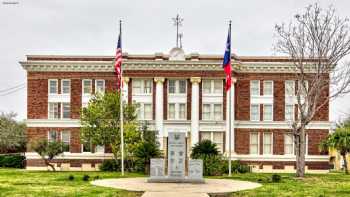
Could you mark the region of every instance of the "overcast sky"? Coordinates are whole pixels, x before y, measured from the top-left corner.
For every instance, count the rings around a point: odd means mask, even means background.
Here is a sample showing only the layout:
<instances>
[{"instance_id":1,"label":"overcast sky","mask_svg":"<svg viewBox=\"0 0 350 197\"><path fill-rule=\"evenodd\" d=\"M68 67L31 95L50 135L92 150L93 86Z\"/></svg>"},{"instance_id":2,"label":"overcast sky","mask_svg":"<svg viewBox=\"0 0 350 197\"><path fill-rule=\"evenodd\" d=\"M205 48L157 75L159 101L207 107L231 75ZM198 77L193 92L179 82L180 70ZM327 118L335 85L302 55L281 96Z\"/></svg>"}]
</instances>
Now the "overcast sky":
<instances>
[{"instance_id":1,"label":"overcast sky","mask_svg":"<svg viewBox=\"0 0 350 197\"><path fill-rule=\"evenodd\" d=\"M304 0L246 0L242 1L226 0L144 0L73 0L0 0L0 111L8 112L12 111L18 113L18 120L26 119L26 88L8 95L3 95L3 90L26 82L26 74L17 61L25 60L25 54L104 55L114 55L118 31L118 20L123 19L123 50L130 53L151 53L160 52L167 53L175 44L176 29L173 24L171 19L179 13L184 20L181 30L184 34L183 47L186 53L195 52L209 54L223 54L227 32L227 21L232 20L232 51L239 55L274 55L272 48L274 41L274 27L276 23L287 22L297 13L303 11L306 6L316 1ZM331 120L338 120L350 111L350 96L340 98L331 103L330 110ZM350 0L322 0L318 1L323 8L333 4L340 16L349 17Z\"/></svg>"}]
</instances>

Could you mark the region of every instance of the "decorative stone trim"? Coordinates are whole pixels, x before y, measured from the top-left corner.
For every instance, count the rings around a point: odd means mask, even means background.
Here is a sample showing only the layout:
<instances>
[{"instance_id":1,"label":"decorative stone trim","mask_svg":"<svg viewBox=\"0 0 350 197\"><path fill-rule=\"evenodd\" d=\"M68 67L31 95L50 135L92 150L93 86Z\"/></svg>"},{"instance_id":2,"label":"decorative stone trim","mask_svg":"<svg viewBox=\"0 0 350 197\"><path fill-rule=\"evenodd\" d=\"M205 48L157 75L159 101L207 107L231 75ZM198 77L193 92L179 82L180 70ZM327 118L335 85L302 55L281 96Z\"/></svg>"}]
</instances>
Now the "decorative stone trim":
<instances>
[{"instance_id":1,"label":"decorative stone trim","mask_svg":"<svg viewBox=\"0 0 350 197\"><path fill-rule=\"evenodd\" d=\"M190 83L197 83L197 84L201 82L201 78L199 77L191 77L190 81L192 82Z\"/></svg>"},{"instance_id":2,"label":"decorative stone trim","mask_svg":"<svg viewBox=\"0 0 350 197\"><path fill-rule=\"evenodd\" d=\"M159 83L164 83L165 79L164 77L155 77L154 80L154 82Z\"/></svg>"}]
</instances>

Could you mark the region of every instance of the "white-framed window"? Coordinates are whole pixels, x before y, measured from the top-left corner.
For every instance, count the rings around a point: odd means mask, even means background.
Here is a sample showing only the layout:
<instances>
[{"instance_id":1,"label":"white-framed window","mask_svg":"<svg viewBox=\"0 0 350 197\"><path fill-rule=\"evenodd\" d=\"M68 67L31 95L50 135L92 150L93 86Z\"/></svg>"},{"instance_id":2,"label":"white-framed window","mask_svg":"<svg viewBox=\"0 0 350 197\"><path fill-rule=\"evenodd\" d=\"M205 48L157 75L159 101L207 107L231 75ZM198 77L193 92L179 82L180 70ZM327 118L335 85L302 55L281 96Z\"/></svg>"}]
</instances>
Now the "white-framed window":
<instances>
[{"instance_id":1,"label":"white-framed window","mask_svg":"<svg viewBox=\"0 0 350 197\"><path fill-rule=\"evenodd\" d=\"M272 133L268 132L264 132L263 135L263 154L271 155L272 154L273 146L273 138Z\"/></svg>"},{"instance_id":2,"label":"white-framed window","mask_svg":"<svg viewBox=\"0 0 350 197\"><path fill-rule=\"evenodd\" d=\"M152 92L152 80L144 80L143 83L144 81L144 85L143 92L145 94L151 94Z\"/></svg>"},{"instance_id":3,"label":"white-framed window","mask_svg":"<svg viewBox=\"0 0 350 197\"><path fill-rule=\"evenodd\" d=\"M293 138L294 140L293 134L289 133L288 133L284 135L284 154L287 155L293 155L294 153L294 142Z\"/></svg>"},{"instance_id":4,"label":"white-framed window","mask_svg":"<svg viewBox=\"0 0 350 197\"><path fill-rule=\"evenodd\" d=\"M175 119L175 103L169 103L168 106L168 119Z\"/></svg>"},{"instance_id":5,"label":"white-framed window","mask_svg":"<svg viewBox=\"0 0 350 197\"><path fill-rule=\"evenodd\" d=\"M61 109L62 107L61 111L62 117L64 119L69 119L70 117L70 103L61 103Z\"/></svg>"},{"instance_id":6,"label":"white-framed window","mask_svg":"<svg viewBox=\"0 0 350 197\"><path fill-rule=\"evenodd\" d=\"M202 105L202 120L212 120L219 121L223 119L223 109L222 104L215 103L211 104L206 103Z\"/></svg>"},{"instance_id":7,"label":"white-framed window","mask_svg":"<svg viewBox=\"0 0 350 197\"><path fill-rule=\"evenodd\" d=\"M186 110L187 112L186 108L186 104L184 103L180 103L179 106L179 119L186 119Z\"/></svg>"},{"instance_id":8,"label":"white-framed window","mask_svg":"<svg viewBox=\"0 0 350 197\"><path fill-rule=\"evenodd\" d=\"M260 121L260 105L258 104L251 104L250 111L250 120L253 121Z\"/></svg>"},{"instance_id":9,"label":"white-framed window","mask_svg":"<svg viewBox=\"0 0 350 197\"><path fill-rule=\"evenodd\" d=\"M95 148L95 153L104 153L105 151L105 146L103 145L96 145Z\"/></svg>"},{"instance_id":10,"label":"white-framed window","mask_svg":"<svg viewBox=\"0 0 350 197\"><path fill-rule=\"evenodd\" d=\"M285 107L285 119L286 121L290 121L294 120L294 109L296 107L292 104L286 104Z\"/></svg>"},{"instance_id":11,"label":"white-framed window","mask_svg":"<svg viewBox=\"0 0 350 197\"><path fill-rule=\"evenodd\" d=\"M201 141L205 140L209 140L216 144L218 150L222 153L223 153L224 149L224 132L209 132L203 131L205 132L200 132L200 137Z\"/></svg>"},{"instance_id":12,"label":"white-framed window","mask_svg":"<svg viewBox=\"0 0 350 197\"><path fill-rule=\"evenodd\" d=\"M71 88L71 83L70 79L62 79L61 82L61 93L64 94L70 94Z\"/></svg>"},{"instance_id":13,"label":"white-framed window","mask_svg":"<svg viewBox=\"0 0 350 197\"><path fill-rule=\"evenodd\" d=\"M171 94L186 94L187 88L187 81L185 80L181 80L169 79L168 82L168 93Z\"/></svg>"},{"instance_id":14,"label":"white-framed window","mask_svg":"<svg viewBox=\"0 0 350 197\"><path fill-rule=\"evenodd\" d=\"M70 152L70 131L62 131L61 134L61 141L63 144L63 152Z\"/></svg>"},{"instance_id":15,"label":"white-framed window","mask_svg":"<svg viewBox=\"0 0 350 197\"><path fill-rule=\"evenodd\" d=\"M48 118L51 119L59 119L59 103L50 102L48 105Z\"/></svg>"},{"instance_id":16,"label":"white-framed window","mask_svg":"<svg viewBox=\"0 0 350 197\"><path fill-rule=\"evenodd\" d=\"M306 134L305 139L305 155L309 155L309 152L308 147L309 141L308 134Z\"/></svg>"},{"instance_id":17,"label":"white-framed window","mask_svg":"<svg viewBox=\"0 0 350 197\"><path fill-rule=\"evenodd\" d=\"M263 107L263 120L266 121L272 121L273 119L273 108L272 104L264 104Z\"/></svg>"},{"instance_id":18,"label":"white-framed window","mask_svg":"<svg viewBox=\"0 0 350 197\"><path fill-rule=\"evenodd\" d=\"M285 95L288 96L294 96L295 94L295 81L291 80L287 80L286 82L285 80Z\"/></svg>"},{"instance_id":19,"label":"white-framed window","mask_svg":"<svg viewBox=\"0 0 350 197\"><path fill-rule=\"evenodd\" d=\"M309 85L308 81L304 80L304 84L303 85L302 81L299 81L298 86L299 92L300 90L300 95L302 96L306 96L307 90L308 92Z\"/></svg>"},{"instance_id":20,"label":"white-framed window","mask_svg":"<svg viewBox=\"0 0 350 197\"><path fill-rule=\"evenodd\" d=\"M96 79L95 82L95 93L101 93L101 94L105 93L105 80L100 79Z\"/></svg>"},{"instance_id":21,"label":"white-framed window","mask_svg":"<svg viewBox=\"0 0 350 197\"><path fill-rule=\"evenodd\" d=\"M267 95L272 96L273 94L273 81L264 81L263 83L264 87L263 85L264 90L263 91L264 95Z\"/></svg>"},{"instance_id":22,"label":"white-framed window","mask_svg":"<svg viewBox=\"0 0 350 197\"><path fill-rule=\"evenodd\" d=\"M56 79L50 79L48 80L49 88L49 94L58 94L58 80Z\"/></svg>"},{"instance_id":23,"label":"white-framed window","mask_svg":"<svg viewBox=\"0 0 350 197\"><path fill-rule=\"evenodd\" d=\"M202 80L202 90L203 94L222 94L223 92L223 81L220 79L206 79Z\"/></svg>"},{"instance_id":24,"label":"white-framed window","mask_svg":"<svg viewBox=\"0 0 350 197\"><path fill-rule=\"evenodd\" d=\"M132 93L135 94L147 94L147 95L152 93L152 86L153 84L151 79L133 79L132 82Z\"/></svg>"},{"instance_id":25,"label":"white-framed window","mask_svg":"<svg viewBox=\"0 0 350 197\"><path fill-rule=\"evenodd\" d=\"M250 135L250 140L249 153L252 154L259 154L259 133L257 132L251 132Z\"/></svg>"},{"instance_id":26,"label":"white-framed window","mask_svg":"<svg viewBox=\"0 0 350 197\"><path fill-rule=\"evenodd\" d=\"M260 81L258 80L254 80L250 81L250 92L252 96L259 96L260 94Z\"/></svg>"},{"instance_id":27,"label":"white-framed window","mask_svg":"<svg viewBox=\"0 0 350 197\"><path fill-rule=\"evenodd\" d=\"M91 141L83 141L83 143L81 145L81 152L84 153L91 153L92 151L92 145Z\"/></svg>"},{"instance_id":28,"label":"white-framed window","mask_svg":"<svg viewBox=\"0 0 350 197\"><path fill-rule=\"evenodd\" d=\"M83 79L83 86L82 84L83 94L87 95L86 94L90 95L88 94L92 94L92 80L90 79Z\"/></svg>"},{"instance_id":29,"label":"white-framed window","mask_svg":"<svg viewBox=\"0 0 350 197\"><path fill-rule=\"evenodd\" d=\"M141 82L143 81L136 79L135 78L132 82L132 93L135 94L140 94L141 92Z\"/></svg>"},{"instance_id":30,"label":"white-framed window","mask_svg":"<svg viewBox=\"0 0 350 197\"><path fill-rule=\"evenodd\" d=\"M57 141L57 131L51 130L49 131L48 132L48 142L53 142Z\"/></svg>"},{"instance_id":31,"label":"white-framed window","mask_svg":"<svg viewBox=\"0 0 350 197\"><path fill-rule=\"evenodd\" d=\"M144 107L144 119L147 120L151 120L152 118L152 104L147 103L147 105L145 102Z\"/></svg>"}]
</instances>

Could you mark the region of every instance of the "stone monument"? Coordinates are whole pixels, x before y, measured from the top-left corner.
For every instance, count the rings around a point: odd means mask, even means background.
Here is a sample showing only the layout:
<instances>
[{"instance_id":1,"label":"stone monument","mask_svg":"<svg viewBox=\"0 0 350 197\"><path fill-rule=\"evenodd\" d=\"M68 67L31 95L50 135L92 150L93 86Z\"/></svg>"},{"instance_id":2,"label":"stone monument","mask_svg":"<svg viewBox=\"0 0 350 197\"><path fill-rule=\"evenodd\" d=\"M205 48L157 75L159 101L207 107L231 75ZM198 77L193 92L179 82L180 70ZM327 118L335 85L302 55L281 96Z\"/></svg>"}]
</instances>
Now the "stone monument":
<instances>
[{"instance_id":1,"label":"stone monument","mask_svg":"<svg viewBox=\"0 0 350 197\"><path fill-rule=\"evenodd\" d=\"M168 162L167 175L164 175L164 159L151 159L151 170L150 177L147 182L165 182L188 183L204 183L203 174L203 161L196 159L190 159L188 163L188 176L186 176L186 138L185 133L177 132L168 132Z\"/></svg>"}]
</instances>

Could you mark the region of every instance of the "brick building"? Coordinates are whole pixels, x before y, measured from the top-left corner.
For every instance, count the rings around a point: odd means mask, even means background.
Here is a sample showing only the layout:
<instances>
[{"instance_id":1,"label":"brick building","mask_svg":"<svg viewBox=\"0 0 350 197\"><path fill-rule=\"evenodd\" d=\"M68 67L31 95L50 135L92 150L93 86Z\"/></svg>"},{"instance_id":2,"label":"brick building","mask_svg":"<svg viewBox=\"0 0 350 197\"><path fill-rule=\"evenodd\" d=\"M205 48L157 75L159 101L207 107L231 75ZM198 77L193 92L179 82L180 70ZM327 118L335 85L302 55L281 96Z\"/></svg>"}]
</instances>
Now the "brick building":
<instances>
[{"instance_id":1,"label":"brick building","mask_svg":"<svg viewBox=\"0 0 350 197\"><path fill-rule=\"evenodd\" d=\"M212 55L202 55L195 53L187 55L180 49L173 49L169 54L139 55L123 54L124 82L124 98L126 102L139 103L138 116L139 120L146 120L150 123L150 127L157 130L162 150L166 147L167 132L185 132L188 140L188 148L203 139L209 139L218 145L220 151L227 154L230 139L232 143L232 159L238 159L251 165L258 171L293 171L295 163L293 137L290 133L290 121L297 116L295 92L298 87L298 83L295 79L295 70L290 59L283 57L274 57L232 56L233 79L231 102L227 102L229 97L224 90L224 80L225 76L222 67L222 56ZM100 146L94 146L94 150L90 147L81 143L79 135L79 110L86 105L95 92L114 91L116 87L116 78L114 72L112 56L70 56L28 55L26 61L20 62L22 66L27 72L28 95L27 100L27 127L28 144L40 138L45 138L49 140L60 140L70 146L64 154L58 157L55 162L62 170L94 170L103 159L113 157L108 148ZM325 170L329 169L328 156L319 152L318 143L327 136L330 127L329 118L329 106L327 103L315 117L308 127L307 134L307 146L306 165L308 170ZM27 154L27 169L43 169L44 163L36 153L28 146ZM231 103L232 121L228 120L228 103ZM232 130L232 139L228 138L228 129L230 123Z\"/></svg>"}]
</instances>

